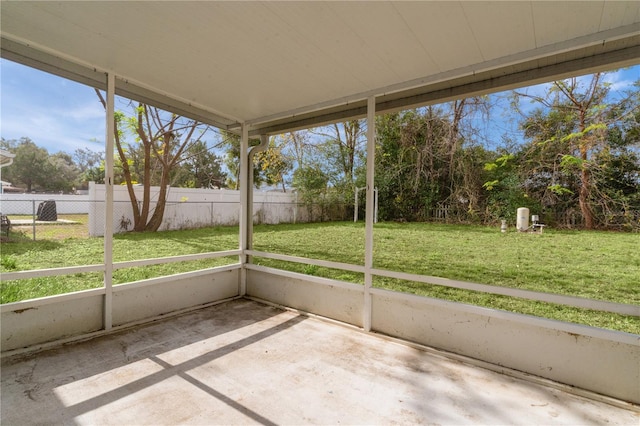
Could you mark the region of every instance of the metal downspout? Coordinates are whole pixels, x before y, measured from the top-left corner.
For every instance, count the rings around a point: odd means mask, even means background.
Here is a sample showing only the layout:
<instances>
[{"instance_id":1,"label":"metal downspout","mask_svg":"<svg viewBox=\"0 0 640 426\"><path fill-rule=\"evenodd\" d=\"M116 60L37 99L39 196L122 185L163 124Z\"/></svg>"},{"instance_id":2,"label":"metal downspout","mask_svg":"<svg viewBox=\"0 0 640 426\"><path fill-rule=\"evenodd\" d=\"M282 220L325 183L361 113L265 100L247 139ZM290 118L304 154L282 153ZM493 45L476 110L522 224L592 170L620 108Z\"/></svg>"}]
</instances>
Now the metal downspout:
<instances>
[{"instance_id":1,"label":"metal downspout","mask_svg":"<svg viewBox=\"0 0 640 426\"><path fill-rule=\"evenodd\" d=\"M254 167L253 160L256 153L265 151L268 147L269 137L266 135L260 135L260 143L257 145L249 148L248 157L248 163L249 167L248 174L249 187L248 198L248 210L249 214L247 224L247 249L253 249L253 191L254 180L253 167ZM251 260L248 256L246 262L250 264Z\"/></svg>"},{"instance_id":2,"label":"metal downspout","mask_svg":"<svg viewBox=\"0 0 640 426\"><path fill-rule=\"evenodd\" d=\"M247 244L248 240L247 218L249 205L248 200L249 191L246 189L249 185L248 178L248 144L249 140L248 135L248 125L243 122L241 130L240 153L240 171L239 175L240 203L239 232L239 248L242 252L239 256L239 261L241 265L240 272L239 295L243 297L246 293L246 269L244 268L247 258L245 252L248 248Z\"/></svg>"},{"instance_id":3,"label":"metal downspout","mask_svg":"<svg viewBox=\"0 0 640 426\"><path fill-rule=\"evenodd\" d=\"M241 268L240 272L239 295L244 297L247 288L245 264L250 262L250 258L246 255L246 251L252 248L253 235L253 158L256 153L265 149L268 145L268 137L265 135L261 135L261 141L259 145L249 148L249 126L243 123L240 150L240 211L240 250L242 250L240 257Z\"/></svg>"}]
</instances>

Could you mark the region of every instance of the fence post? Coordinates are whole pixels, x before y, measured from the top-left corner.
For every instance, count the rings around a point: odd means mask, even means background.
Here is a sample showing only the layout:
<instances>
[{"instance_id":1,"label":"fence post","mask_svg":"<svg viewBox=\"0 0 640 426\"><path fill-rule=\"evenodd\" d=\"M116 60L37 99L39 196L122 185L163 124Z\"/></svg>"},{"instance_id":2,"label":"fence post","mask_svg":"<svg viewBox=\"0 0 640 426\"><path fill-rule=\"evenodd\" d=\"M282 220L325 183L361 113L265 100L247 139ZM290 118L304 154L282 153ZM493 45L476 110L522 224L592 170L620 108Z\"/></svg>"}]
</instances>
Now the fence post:
<instances>
[{"instance_id":1,"label":"fence post","mask_svg":"<svg viewBox=\"0 0 640 426\"><path fill-rule=\"evenodd\" d=\"M33 239L35 242L36 238L36 210L35 205L36 199L32 200L32 229Z\"/></svg>"},{"instance_id":2,"label":"fence post","mask_svg":"<svg viewBox=\"0 0 640 426\"><path fill-rule=\"evenodd\" d=\"M295 201L293 215L293 223L296 224L297 222L298 203L298 193L296 189L295 194Z\"/></svg>"}]
</instances>

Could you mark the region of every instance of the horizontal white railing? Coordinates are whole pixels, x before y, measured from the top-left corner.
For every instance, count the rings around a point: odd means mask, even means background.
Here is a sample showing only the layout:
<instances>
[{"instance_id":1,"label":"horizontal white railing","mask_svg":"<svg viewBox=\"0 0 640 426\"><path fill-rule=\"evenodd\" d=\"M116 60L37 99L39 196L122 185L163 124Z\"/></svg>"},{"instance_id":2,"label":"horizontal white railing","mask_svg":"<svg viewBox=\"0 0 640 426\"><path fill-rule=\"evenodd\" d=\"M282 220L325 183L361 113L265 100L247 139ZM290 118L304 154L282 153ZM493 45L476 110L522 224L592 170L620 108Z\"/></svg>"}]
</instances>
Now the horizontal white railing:
<instances>
[{"instance_id":1,"label":"horizontal white railing","mask_svg":"<svg viewBox=\"0 0 640 426\"><path fill-rule=\"evenodd\" d=\"M585 298L581 297L533 291L461 281L438 277L372 268L371 274L378 276L441 286L506 296L573 307L589 309L625 315L640 316L640 306ZM278 254L252 250L246 250L247 255L271 259L318 266L361 273L365 272L364 266Z\"/></svg>"},{"instance_id":2,"label":"horizontal white railing","mask_svg":"<svg viewBox=\"0 0 640 426\"><path fill-rule=\"evenodd\" d=\"M266 266L251 264L245 264L245 267L250 270L264 272L286 278L291 278L298 279L302 276L304 277L305 281L317 284L325 285L349 289L362 289L362 285L360 284L343 281L339 281L334 279L314 276L299 273Z\"/></svg>"},{"instance_id":3,"label":"horizontal white railing","mask_svg":"<svg viewBox=\"0 0 640 426\"><path fill-rule=\"evenodd\" d=\"M114 270L136 267L196 260L220 258L221 257L239 256L243 251L237 249L224 251L165 257L144 259L131 261L116 262L112 265ZM104 272L105 268L105 264L92 264L94 265L75 266L12 272L2 272L2 281L35 278L91 272Z\"/></svg>"},{"instance_id":4,"label":"horizontal white railing","mask_svg":"<svg viewBox=\"0 0 640 426\"><path fill-rule=\"evenodd\" d=\"M3 281L35 278L64 275L93 272L102 272L105 268L104 264L94 264L90 265L74 266L55 268L40 269L10 272L3 272L1 275Z\"/></svg>"},{"instance_id":5,"label":"horizontal white railing","mask_svg":"<svg viewBox=\"0 0 640 426\"><path fill-rule=\"evenodd\" d=\"M183 279L186 278L191 278L205 276L210 274L213 272L221 272L234 270L242 267L238 262L233 264L213 267L191 271L145 279L126 283L126 289L150 286L175 281L177 277ZM113 287L113 291L116 292L124 288L121 284Z\"/></svg>"},{"instance_id":6,"label":"horizontal white railing","mask_svg":"<svg viewBox=\"0 0 640 426\"><path fill-rule=\"evenodd\" d=\"M517 322L522 324L533 325L538 327L552 329L565 332L565 333L610 340L621 343L633 345L638 345L638 336L630 333L621 332L613 330L587 326L577 323L564 322L537 316L513 313L508 311L492 310L491 315L494 318ZM372 288L372 294L394 299L400 301L414 301L418 303L422 302L425 297L406 293L401 293L390 290L378 288ZM488 308L464 304L456 304L456 310L461 312L476 313L481 313ZM437 305L445 307L456 302L438 299L429 299L430 304Z\"/></svg>"},{"instance_id":7,"label":"horizontal white railing","mask_svg":"<svg viewBox=\"0 0 640 426\"><path fill-rule=\"evenodd\" d=\"M363 266L346 263L300 257L252 250L245 250L245 254L250 256L261 257L272 259L312 265L348 271L363 273L365 272L365 267Z\"/></svg>"},{"instance_id":8,"label":"horizontal white railing","mask_svg":"<svg viewBox=\"0 0 640 426\"><path fill-rule=\"evenodd\" d=\"M38 298L8 303L0 305L0 313L13 312L19 312L44 306L77 299L81 299L97 295L104 295L106 291L105 287L98 287L98 288L83 290L56 295L46 296Z\"/></svg>"},{"instance_id":9,"label":"horizontal white railing","mask_svg":"<svg viewBox=\"0 0 640 426\"><path fill-rule=\"evenodd\" d=\"M224 257L238 256L243 252L237 249L235 250L231 250L215 252L211 252L167 257L155 258L131 261L115 262L114 265L114 270L135 267L178 262L217 258Z\"/></svg>"},{"instance_id":10,"label":"horizontal white railing","mask_svg":"<svg viewBox=\"0 0 640 426\"><path fill-rule=\"evenodd\" d=\"M372 269L372 274L385 277L449 287L520 298L524 299L590 309L626 315L631 315L640 316L640 306L635 305L618 303L573 296L541 292L475 283L430 276L391 271L378 269Z\"/></svg>"},{"instance_id":11,"label":"horizontal white railing","mask_svg":"<svg viewBox=\"0 0 640 426\"><path fill-rule=\"evenodd\" d=\"M476 283L431 276L372 268L370 272L375 276L385 277L389 278L493 294L567 306L601 311L625 315L640 316L640 306L559 294L541 292ZM289 262L316 266L359 273L366 273L365 267L360 265L259 251L255 250L232 250L136 260L132 261L114 262L113 270L128 268L215 258L245 255ZM102 272L106 269L104 264L87 265L2 273L2 281L17 280L82 273ZM258 265L248 263L247 268L258 269Z\"/></svg>"}]
</instances>

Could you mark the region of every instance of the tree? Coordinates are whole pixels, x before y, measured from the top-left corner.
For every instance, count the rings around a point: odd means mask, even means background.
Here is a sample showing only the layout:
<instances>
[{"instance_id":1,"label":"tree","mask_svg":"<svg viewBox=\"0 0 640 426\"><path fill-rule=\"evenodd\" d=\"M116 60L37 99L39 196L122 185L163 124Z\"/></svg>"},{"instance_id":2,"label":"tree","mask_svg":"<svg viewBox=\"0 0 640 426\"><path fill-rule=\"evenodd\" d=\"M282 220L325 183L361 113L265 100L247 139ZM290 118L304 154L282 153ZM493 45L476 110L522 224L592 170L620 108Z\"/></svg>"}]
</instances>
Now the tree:
<instances>
[{"instance_id":1,"label":"tree","mask_svg":"<svg viewBox=\"0 0 640 426\"><path fill-rule=\"evenodd\" d=\"M9 141L2 139L2 143L4 148L9 150L16 155L12 164L3 170L6 178L11 180L14 185L20 184L25 186L27 192L31 192L37 187L44 189L50 187L49 183L52 178L55 170L49 160L49 154L46 149L38 147L32 140L27 137L22 137L19 141L11 140Z\"/></svg>"},{"instance_id":2,"label":"tree","mask_svg":"<svg viewBox=\"0 0 640 426\"><path fill-rule=\"evenodd\" d=\"M530 197L520 175L519 170L520 159L515 154L505 151L493 161L485 163L484 167L485 175L485 181L482 186L488 193L486 201L487 221L494 222L502 218L515 223L518 207L528 207L533 212L540 212L540 205L534 197Z\"/></svg>"},{"instance_id":3,"label":"tree","mask_svg":"<svg viewBox=\"0 0 640 426\"><path fill-rule=\"evenodd\" d=\"M189 145L199 141L209 128L200 123L141 103L133 104L134 108L132 116L127 117L121 112L115 114L115 145L122 167L123 176L127 187L134 218L134 231L157 231L162 223L167 197L167 192L172 173L181 161ZM131 164L139 164L143 168L137 172L142 179L143 197L139 201L134 189L134 175L131 169ZM135 136L135 146L129 145L129 150L123 142L125 128ZM155 200L155 209L151 205L151 186L155 182L160 187ZM96 93L106 110L106 103L100 91L96 89ZM131 161L131 154L141 152L136 162Z\"/></svg>"},{"instance_id":4,"label":"tree","mask_svg":"<svg viewBox=\"0 0 640 426\"><path fill-rule=\"evenodd\" d=\"M279 146L275 146L275 138L270 138L268 149L258 152L253 157L253 183L255 188L259 188L264 184L272 185L281 184L284 192L286 190L285 183L285 176L292 167L290 159L286 157L282 154L283 145ZM229 132L222 131L223 142L227 147L224 162L230 173L227 178L227 186L232 189L240 189L240 184L239 174L240 170L240 136ZM260 140L249 140L249 146L252 147L258 145Z\"/></svg>"},{"instance_id":5,"label":"tree","mask_svg":"<svg viewBox=\"0 0 640 426\"><path fill-rule=\"evenodd\" d=\"M334 183L343 182L352 185L357 164L358 158L363 156L365 130L361 120L352 120L338 123L314 130L314 133L325 138L319 147L324 152L329 166L334 177Z\"/></svg>"},{"instance_id":6,"label":"tree","mask_svg":"<svg viewBox=\"0 0 640 426\"><path fill-rule=\"evenodd\" d=\"M379 190L379 213L382 219L426 220L438 209L449 215L458 215L459 219L476 216L482 194L482 167L488 158L484 149L472 145L469 139L462 136L462 121L465 117L467 109L476 106L475 102L460 101L436 107L432 106L377 117L376 185Z\"/></svg>"},{"instance_id":7,"label":"tree","mask_svg":"<svg viewBox=\"0 0 640 426\"><path fill-rule=\"evenodd\" d=\"M598 215L599 222L605 227L621 227L625 229L640 229L640 107L640 80L635 84L635 90L629 93L629 96L622 101L620 107L611 111L617 116L616 125L609 127L607 135L607 144L594 157L595 166L592 170L592 176L596 193L594 208Z\"/></svg>"},{"instance_id":8,"label":"tree","mask_svg":"<svg viewBox=\"0 0 640 426\"><path fill-rule=\"evenodd\" d=\"M578 204L586 229L594 229L595 219L591 199L593 195L592 168L594 154L605 145L607 127L605 120L613 105L605 103L610 87L603 83L603 73L595 73L588 79L574 78L553 82L549 87L545 96L538 96L515 92L517 97L526 97L543 106L524 119L522 126L526 137L532 139L534 148L538 148L542 154L548 153L551 147L554 150L552 168L557 171L550 176L557 179L563 173L568 179L577 178ZM552 180L547 187L559 195L566 191L573 191L566 184Z\"/></svg>"},{"instance_id":9,"label":"tree","mask_svg":"<svg viewBox=\"0 0 640 426\"><path fill-rule=\"evenodd\" d=\"M240 135L222 130L221 135L223 140L223 144L226 145L226 150L224 160L225 165L229 171L227 177L226 186L231 189L238 190L240 187L240 149L241 139ZM254 184L256 175L254 171Z\"/></svg>"},{"instance_id":10,"label":"tree","mask_svg":"<svg viewBox=\"0 0 640 426\"><path fill-rule=\"evenodd\" d=\"M103 160L104 162L104 152L95 152L87 148L79 148L74 151L72 158L74 162L78 168L81 173L83 173L91 168L98 167Z\"/></svg>"},{"instance_id":11,"label":"tree","mask_svg":"<svg viewBox=\"0 0 640 426\"><path fill-rule=\"evenodd\" d=\"M327 187L329 180L328 176L318 167L304 166L294 170L292 185L301 194L302 200L307 207L311 220L313 220L314 204L319 204L321 208L321 217L324 216L324 205L323 198L327 191Z\"/></svg>"},{"instance_id":12,"label":"tree","mask_svg":"<svg viewBox=\"0 0 640 426\"><path fill-rule=\"evenodd\" d=\"M175 175L173 179L173 185L182 187L201 188L220 188L224 186L227 176L221 169L221 159L210 150L204 141L196 141L187 148L185 158L178 168L176 168Z\"/></svg>"},{"instance_id":13,"label":"tree","mask_svg":"<svg viewBox=\"0 0 640 426\"><path fill-rule=\"evenodd\" d=\"M45 185L45 189L53 191L71 191L79 182L80 172L71 155L64 152L59 152L50 156L48 160L51 167L51 175Z\"/></svg>"},{"instance_id":14,"label":"tree","mask_svg":"<svg viewBox=\"0 0 640 426\"><path fill-rule=\"evenodd\" d=\"M329 187L326 195L329 195L329 203L333 206L338 208L341 212L333 216L351 216L354 208L353 203L358 169L364 166L366 141L365 134L367 130L363 120L350 120L310 130L311 135L316 136L314 144L308 144L305 163L300 167L311 167L322 171L329 180Z\"/></svg>"},{"instance_id":15,"label":"tree","mask_svg":"<svg viewBox=\"0 0 640 426\"><path fill-rule=\"evenodd\" d=\"M280 184L283 192L286 192L285 179L286 174L291 170L292 166L291 161L282 154L282 146L276 146L275 142L276 138L271 137L269 142L269 146L266 150L258 152L254 157L254 166L262 173L264 183L271 185L276 185Z\"/></svg>"},{"instance_id":16,"label":"tree","mask_svg":"<svg viewBox=\"0 0 640 426\"><path fill-rule=\"evenodd\" d=\"M104 169L104 152L95 152L85 148L79 148L74 151L73 159L80 173L80 186L85 186L87 182L104 183L105 170Z\"/></svg>"},{"instance_id":17,"label":"tree","mask_svg":"<svg viewBox=\"0 0 640 426\"><path fill-rule=\"evenodd\" d=\"M105 173L104 160L99 166L90 168L86 170L82 173L80 177L81 181L81 186L85 185L89 182L94 182L100 184L104 184L105 178Z\"/></svg>"},{"instance_id":18,"label":"tree","mask_svg":"<svg viewBox=\"0 0 640 426\"><path fill-rule=\"evenodd\" d=\"M276 136L276 138L280 138L283 140L279 145L284 156L286 151L291 153L288 156L290 162L292 166L301 167L307 165L307 160L309 156L309 152L316 147L310 142L310 131L306 130L300 130Z\"/></svg>"}]
</instances>

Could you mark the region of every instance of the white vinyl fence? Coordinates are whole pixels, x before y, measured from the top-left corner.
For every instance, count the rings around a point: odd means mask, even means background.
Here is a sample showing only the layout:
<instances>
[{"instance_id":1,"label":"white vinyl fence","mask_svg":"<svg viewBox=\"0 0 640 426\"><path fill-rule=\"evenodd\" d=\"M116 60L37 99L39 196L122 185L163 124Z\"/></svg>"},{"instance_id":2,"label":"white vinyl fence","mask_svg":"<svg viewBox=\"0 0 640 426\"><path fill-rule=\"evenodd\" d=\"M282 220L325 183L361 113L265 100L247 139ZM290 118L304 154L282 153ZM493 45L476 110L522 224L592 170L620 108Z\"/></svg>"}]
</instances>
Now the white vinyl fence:
<instances>
[{"instance_id":1,"label":"white vinyl fence","mask_svg":"<svg viewBox=\"0 0 640 426\"><path fill-rule=\"evenodd\" d=\"M50 200L55 200L58 214L87 214L89 210L90 199L88 195L47 194L35 194L25 193L21 194L13 193L2 193L0 196L0 212L5 215L36 215L40 203Z\"/></svg>"},{"instance_id":2,"label":"white vinyl fence","mask_svg":"<svg viewBox=\"0 0 640 426\"><path fill-rule=\"evenodd\" d=\"M163 220L160 230L175 230L220 225L238 225L240 210L240 191L226 190L179 188L169 187ZM254 191L254 222L271 224L290 223L303 220L298 215L295 194ZM89 188L89 233L93 236L103 235L105 215L105 185L90 183ZM114 232L124 232L133 228L133 213L126 186L116 186L114 190ZM159 191L159 187L151 187L151 214L155 206L155 201ZM141 200L143 187L135 187L136 194Z\"/></svg>"},{"instance_id":3,"label":"white vinyl fence","mask_svg":"<svg viewBox=\"0 0 640 426\"><path fill-rule=\"evenodd\" d=\"M221 225L237 225L239 220L240 200L240 191L226 190L179 188L169 187L163 221L160 230L172 230ZM101 236L104 232L105 210L105 185L90 182L88 195L38 194L0 194L0 213L7 215L37 215L39 204L51 200L55 201L57 214L88 214L89 234L93 236ZM309 212L303 206L299 206L296 200L296 194L275 192L254 191L254 222L270 224L304 222L308 221ZM117 233L133 229L133 217L132 208L126 186L115 186L114 191L114 206L113 229ZM158 197L159 187L151 187L151 215ZM134 188L138 198L142 199L142 186Z\"/></svg>"}]
</instances>

